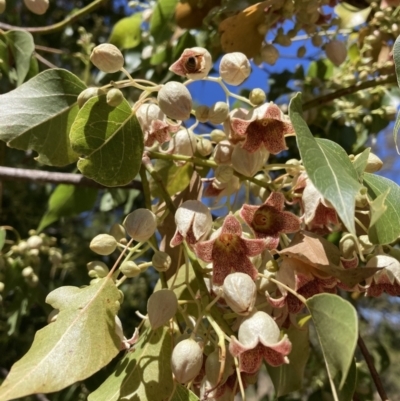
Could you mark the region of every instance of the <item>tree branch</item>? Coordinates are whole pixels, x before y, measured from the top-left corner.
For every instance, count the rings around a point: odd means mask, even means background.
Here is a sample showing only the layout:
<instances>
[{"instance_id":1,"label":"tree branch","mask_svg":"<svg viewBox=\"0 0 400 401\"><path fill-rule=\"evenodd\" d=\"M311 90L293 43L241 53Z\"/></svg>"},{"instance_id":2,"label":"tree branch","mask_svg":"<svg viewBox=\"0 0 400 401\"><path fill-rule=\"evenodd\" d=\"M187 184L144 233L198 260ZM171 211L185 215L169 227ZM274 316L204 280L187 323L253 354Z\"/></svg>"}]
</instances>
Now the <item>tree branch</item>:
<instances>
[{"instance_id":1,"label":"tree branch","mask_svg":"<svg viewBox=\"0 0 400 401\"><path fill-rule=\"evenodd\" d=\"M328 103L335 99L354 93L361 90L370 88L382 85L395 83L397 82L397 78L395 74L384 77L377 77L376 79L358 83L349 87L340 89L336 91L331 93L314 99L303 104L303 111Z\"/></svg>"},{"instance_id":2,"label":"tree branch","mask_svg":"<svg viewBox=\"0 0 400 401\"><path fill-rule=\"evenodd\" d=\"M386 393L378 373L375 367L371 356L361 336L362 335L359 335L358 340L358 346L360 350L363 355L366 362L372 378L374 382L379 395L380 396L382 401L389 401L389 399Z\"/></svg>"},{"instance_id":3,"label":"tree branch","mask_svg":"<svg viewBox=\"0 0 400 401\"><path fill-rule=\"evenodd\" d=\"M39 170L35 170L15 168L0 166L0 180L17 181L26 181L41 182L59 184L68 184L81 187L102 188L108 188L82 175L78 174L69 173L51 172ZM141 182L137 181L132 181L131 183L125 186L120 186L121 188L128 189L137 189L141 191L143 190Z\"/></svg>"},{"instance_id":4,"label":"tree branch","mask_svg":"<svg viewBox=\"0 0 400 401\"><path fill-rule=\"evenodd\" d=\"M20 27L0 22L0 29L8 31L9 30L17 30L24 31L36 34L43 35L50 34L59 31L63 29L70 24L71 24L83 16L93 11L97 8L103 3L105 3L109 0L94 0L93 2L71 15L70 15L63 20L59 22L52 25L41 27Z\"/></svg>"}]
</instances>

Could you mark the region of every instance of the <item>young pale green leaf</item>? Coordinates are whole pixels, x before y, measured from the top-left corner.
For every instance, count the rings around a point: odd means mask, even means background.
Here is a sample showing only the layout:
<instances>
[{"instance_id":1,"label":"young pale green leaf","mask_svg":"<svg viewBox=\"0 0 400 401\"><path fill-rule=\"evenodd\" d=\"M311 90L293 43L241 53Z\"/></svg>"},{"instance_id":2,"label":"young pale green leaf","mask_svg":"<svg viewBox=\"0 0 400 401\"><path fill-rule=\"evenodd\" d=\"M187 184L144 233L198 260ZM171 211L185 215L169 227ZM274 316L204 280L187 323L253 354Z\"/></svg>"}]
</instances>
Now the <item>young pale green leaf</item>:
<instances>
[{"instance_id":1,"label":"young pale green leaf","mask_svg":"<svg viewBox=\"0 0 400 401\"><path fill-rule=\"evenodd\" d=\"M30 349L23 358L13 365L12 369L0 388L0 399L5 401L36 393L47 393L57 391L90 376L109 363L119 353L121 341L115 331L115 316L119 308L120 295L116 286L110 279L105 278L97 283L83 288L68 286L59 288L53 291L47 296L46 301L55 309L60 310L56 320L37 332L33 343Z\"/></svg>"},{"instance_id":2,"label":"young pale green leaf","mask_svg":"<svg viewBox=\"0 0 400 401\"><path fill-rule=\"evenodd\" d=\"M113 28L108 42L116 46L121 50L129 49L133 48L137 46L141 43L141 35L142 13L134 13L133 15L125 18L123 18L116 23Z\"/></svg>"},{"instance_id":3,"label":"young pale green leaf","mask_svg":"<svg viewBox=\"0 0 400 401\"><path fill-rule=\"evenodd\" d=\"M142 400L163 401L169 397L173 390L173 383L170 362L172 350L172 340L168 328L164 327L154 331L148 329L141 334L138 343L134 345L135 350L126 354L123 359L119 362L114 371L99 388L89 395L88 401Z\"/></svg>"},{"instance_id":4,"label":"young pale green leaf","mask_svg":"<svg viewBox=\"0 0 400 401\"><path fill-rule=\"evenodd\" d=\"M388 195L390 192L390 188L389 188L384 192L382 193L373 200L370 204L370 226L373 226L387 210L386 199Z\"/></svg>"},{"instance_id":5,"label":"young pale green leaf","mask_svg":"<svg viewBox=\"0 0 400 401\"><path fill-rule=\"evenodd\" d=\"M368 17L371 12L371 7L367 7L360 10L361 9L350 4L346 3L347 5L339 4L335 7L335 11L339 18L339 24L340 28L352 28L360 25L365 23Z\"/></svg>"},{"instance_id":6,"label":"young pale green leaf","mask_svg":"<svg viewBox=\"0 0 400 401\"><path fill-rule=\"evenodd\" d=\"M175 10L178 0L158 0L154 9L150 23L150 32L153 37L154 41L158 44L165 41L170 35L173 30L173 21Z\"/></svg>"},{"instance_id":7,"label":"young pale green leaf","mask_svg":"<svg viewBox=\"0 0 400 401\"><path fill-rule=\"evenodd\" d=\"M355 206L355 199L361 187L357 174L345 151L338 145L331 141L323 139L315 139L311 133L306 123L301 116L301 94L297 94L290 102L289 111L290 118L296 133L298 146L305 169L311 181L321 194L332 204L348 231L355 235L355 226L354 222Z\"/></svg>"},{"instance_id":8,"label":"young pale green leaf","mask_svg":"<svg viewBox=\"0 0 400 401\"><path fill-rule=\"evenodd\" d=\"M79 158L71 149L69 138L69 131L78 111L78 107L76 103L77 97L87 86L73 74L63 69L49 69L37 75L32 79L11 92L0 96L0 139L7 142L10 147L25 150L31 149L38 152L38 161L44 164L58 166L68 165Z\"/></svg>"},{"instance_id":9,"label":"young pale green leaf","mask_svg":"<svg viewBox=\"0 0 400 401\"><path fill-rule=\"evenodd\" d=\"M300 330L292 326L287 332L288 336L292 344L292 349L289 356L290 363L282 365L278 367L273 367L267 364L267 369L274 386L276 396L279 397L301 389L304 375L304 370L310 353L308 325Z\"/></svg>"},{"instance_id":10,"label":"young pale green leaf","mask_svg":"<svg viewBox=\"0 0 400 401\"><path fill-rule=\"evenodd\" d=\"M46 212L43 216L39 224L37 231L41 232L44 228L63 217L70 217L92 208L96 200L98 191L92 188L82 188L72 185L66 185L62 184L57 186L53 193L51 195L48 202L48 208Z\"/></svg>"},{"instance_id":11,"label":"young pale green leaf","mask_svg":"<svg viewBox=\"0 0 400 401\"><path fill-rule=\"evenodd\" d=\"M353 165L354 168L358 176L360 182L362 182L362 178L366 167L368 162L368 158L370 153L371 148L366 148L362 153L358 155L358 157L354 160Z\"/></svg>"},{"instance_id":12,"label":"young pale green leaf","mask_svg":"<svg viewBox=\"0 0 400 401\"><path fill-rule=\"evenodd\" d=\"M332 388L332 392L336 394L339 389L343 388L345 381L352 363L358 336L358 322L357 313L353 306L347 301L336 295L323 293L314 296L306 300L306 305L311 315L314 324L324 357L328 374L332 385L334 378L340 378L340 383L338 388Z\"/></svg>"},{"instance_id":13,"label":"young pale green leaf","mask_svg":"<svg viewBox=\"0 0 400 401\"><path fill-rule=\"evenodd\" d=\"M369 227L368 234L370 241L375 244L388 244L396 240L396 239L400 234L400 210L398 206L398 202L400 198L400 187L392 181L386 178L372 174L366 173L364 175L364 184L368 189L368 194L371 198L373 200L377 199L380 195L390 191L387 195L384 203L387 208L376 222Z\"/></svg>"},{"instance_id":14,"label":"young pale green leaf","mask_svg":"<svg viewBox=\"0 0 400 401\"><path fill-rule=\"evenodd\" d=\"M79 159L78 167L82 174L106 186L118 186L125 185L132 181L139 171L141 163L144 145L142 132L138 121L129 104L125 99L118 107L108 106L105 95L89 99L80 110L71 128L70 138L73 150L86 157Z\"/></svg>"}]
</instances>

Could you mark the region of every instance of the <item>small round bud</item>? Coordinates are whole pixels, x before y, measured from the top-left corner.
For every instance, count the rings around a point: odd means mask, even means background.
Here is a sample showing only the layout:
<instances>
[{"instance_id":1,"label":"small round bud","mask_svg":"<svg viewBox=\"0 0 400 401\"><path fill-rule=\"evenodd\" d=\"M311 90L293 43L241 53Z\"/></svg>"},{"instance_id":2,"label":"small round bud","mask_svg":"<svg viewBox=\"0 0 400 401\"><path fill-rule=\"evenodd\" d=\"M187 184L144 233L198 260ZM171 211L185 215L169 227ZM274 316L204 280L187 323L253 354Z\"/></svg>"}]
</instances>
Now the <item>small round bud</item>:
<instances>
[{"instance_id":1,"label":"small round bud","mask_svg":"<svg viewBox=\"0 0 400 401\"><path fill-rule=\"evenodd\" d=\"M261 52L261 56L264 62L265 62L270 65L275 65L275 64L279 57L279 52L277 48L271 44L267 44L262 47Z\"/></svg>"},{"instance_id":2,"label":"small round bud","mask_svg":"<svg viewBox=\"0 0 400 401\"><path fill-rule=\"evenodd\" d=\"M178 343L173 350L171 358L171 366L174 377L180 383L187 383L195 378L199 373L202 367L203 359L203 352L198 343L194 340L189 338Z\"/></svg>"},{"instance_id":3,"label":"small round bud","mask_svg":"<svg viewBox=\"0 0 400 401\"><path fill-rule=\"evenodd\" d=\"M158 103L161 110L169 117L176 120L185 120L189 118L192 107L192 99L189 90L183 84L174 81L170 81L164 85L160 90L157 97Z\"/></svg>"},{"instance_id":4,"label":"small round bud","mask_svg":"<svg viewBox=\"0 0 400 401\"><path fill-rule=\"evenodd\" d=\"M216 124L222 124L228 117L229 113L229 109L228 105L224 102L219 101L214 104L210 109L208 118L211 123Z\"/></svg>"},{"instance_id":5,"label":"small round bud","mask_svg":"<svg viewBox=\"0 0 400 401\"><path fill-rule=\"evenodd\" d=\"M165 252L160 251L156 251L153 256L152 259L153 268L159 272L163 272L167 271L170 267L172 262L171 257Z\"/></svg>"},{"instance_id":6,"label":"small round bud","mask_svg":"<svg viewBox=\"0 0 400 401\"><path fill-rule=\"evenodd\" d=\"M354 252L357 252L357 247L356 240L352 234L345 234L341 239L339 243L339 248L341 253L344 258L349 258L353 257Z\"/></svg>"},{"instance_id":7,"label":"small round bud","mask_svg":"<svg viewBox=\"0 0 400 401\"><path fill-rule=\"evenodd\" d=\"M126 239L126 232L124 227L123 226L123 225L116 223L115 223L111 226L109 234L111 235L119 242Z\"/></svg>"},{"instance_id":8,"label":"small round bud","mask_svg":"<svg viewBox=\"0 0 400 401\"><path fill-rule=\"evenodd\" d=\"M219 72L222 79L227 83L235 86L239 85L247 79L251 72L251 68L250 63L247 57L243 53L235 52L224 55L221 60L219 68Z\"/></svg>"},{"instance_id":9,"label":"small round bud","mask_svg":"<svg viewBox=\"0 0 400 401\"><path fill-rule=\"evenodd\" d=\"M336 40L332 40L325 45L325 50L327 57L335 66L339 66L346 60L347 54L347 50L346 46L342 41Z\"/></svg>"},{"instance_id":10,"label":"small round bud","mask_svg":"<svg viewBox=\"0 0 400 401\"><path fill-rule=\"evenodd\" d=\"M123 273L126 277L131 278L138 276L141 272L141 270L140 268L135 262L131 261L126 261L121 264L120 269L121 273Z\"/></svg>"},{"instance_id":11,"label":"small round bud","mask_svg":"<svg viewBox=\"0 0 400 401\"><path fill-rule=\"evenodd\" d=\"M77 101L79 108L82 108L85 103L91 98L94 97L99 96L105 93L102 89L94 87L91 87L86 89L80 93L77 99Z\"/></svg>"},{"instance_id":12,"label":"small round bud","mask_svg":"<svg viewBox=\"0 0 400 401\"><path fill-rule=\"evenodd\" d=\"M222 141L227 139L225 132L219 129L214 129L210 134L211 140L217 143L221 142Z\"/></svg>"},{"instance_id":13,"label":"small round bud","mask_svg":"<svg viewBox=\"0 0 400 401\"><path fill-rule=\"evenodd\" d=\"M223 140L217 144L214 150L214 154L213 156L215 161L218 165L223 164L230 164L231 162L232 154L234 147L228 140Z\"/></svg>"},{"instance_id":14,"label":"small round bud","mask_svg":"<svg viewBox=\"0 0 400 401\"><path fill-rule=\"evenodd\" d=\"M304 46L302 46L298 48L297 53L297 57L299 58L303 58L305 56L306 52L306 47Z\"/></svg>"},{"instance_id":15,"label":"small round bud","mask_svg":"<svg viewBox=\"0 0 400 401\"><path fill-rule=\"evenodd\" d=\"M34 271L32 267L30 266L25 267L22 271L22 276L25 278L29 278L33 276L34 275Z\"/></svg>"},{"instance_id":16,"label":"small round bud","mask_svg":"<svg viewBox=\"0 0 400 401\"><path fill-rule=\"evenodd\" d=\"M210 110L208 106L204 105L199 105L195 110L195 116L197 120L201 123L204 123L208 121L209 113Z\"/></svg>"},{"instance_id":17,"label":"small round bud","mask_svg":"<svg viewBox=\"0 0 400 401\"><path fill-rule=\"evenodd\" d=\"M382 106L384 111L384 117L388 120L394 120L396 117L397 113L397 109L394 107L390 105L386 106Z\"/></svg>"},{"instance_id":18,"label":"small round bud","mask_svg":"<svg viewBox=\"0 0 400 401\"><path fill-rule=\"evenodd\" d=\"M271 259L266 263L266 267L267 271L273 273L279 271L279 266L276 260L275 259Z\"/></svg>"},{"instance_id":19,"label":"small round bud","mask_svg":"<svg viewBox=\"0 0 400 401\"><path fill-rule=\"evenodd\" d=\"M248 274L238 272L238 273L229 274L225 279L223 285L224 298L226 302L233 311L241 315L247 315L251 313L254 307L257 290L255 283Z\"/></svg>"},{"instance_id":20,"label":"small round bud","mask_svg":"<svg viewBox=\"0 0 400 401\"><path fill-rule=\"evenodd\" d=\"M40 248L43 244L43 240L40 236L36 235L33 235L27 239L27 243L30 249L40 249Z\"/></svg>"},{"instance_id":21,"label":"small round bud","mask_svg":"<svg viewBox=\"0 0 400 401\"><path fill-rule=\"evenodd\" d=\"M249 97L250 102L254 105L257 106L264 104L266 100L266 94L263 90L259 88L255 88L250 92Z\"/></svg>"},{"instance_id":22,"label":"small round bud","mask_svg":"<svg viewBox=\"0 0 400 401\"><path fill-rule=\"evenodd\" d=\"M24 3L29 10L35 14L39 15L43 15L47 10L49 6L49 1L47 0L24 0Z\"/></svg>"},{"instance_id":23,"label":"small round bud","mask_svg":"<svg viewBox=\"0 0 400 401\"><path fill-rule=\"evenodd\" d=\"M155 330L167 323L176 313L178 308L178 302L177 298L175 294L172 290L167 289L163 289L153 293L148 299L147 308L148 316L150 324L153 330Z\"/></svg>"},{"instance_id":24,"label":"small round bud","mask_svg":"<svg viewBox=\"0 0 400 401\"><path fill-rule=\"evenodd\" d=\"M199 138L199 139L197 142L196 149L199 154L200 152L200 155L205 157L211 154L213 150L213 147L211 141L207 139L203 138Z\"/></svg>"},{"instance_id":25,"label":"small round bud","mask_svg":"<svg viewBox=\"0 0 400 401\"><path fill-rule=\"evenodd\" d=\"M157 227L157 223L155 214L147 209L143 208L140 208L127 215L123 223L128 235L136 241L140 242L147 241L154 233Z\"/></svg>"},{"instance_id":26,"label":"small round bud","mask_svg":"<svg viewBox=\"0 0 400 401\"><path fill-rule=\"evenodd\" d=\"M124 99L124 96L122 92L117 88L111 88L107 93L106 100L108 105L112 107L116 107L120 105Z\"/></svg>"},{"instance_id":27,"label":"small round bud","mask_svg":"<svg viewBox=\"0 0 400 401\"><path fill-rule=\"evenodd\" d=\"M5 9L6 9L6 0L0 0L0 14L4 13Z\"/></svg>"},{"instance_id":28,"label":"small round bud","mask_svg":"<svg viewBox=\"0 0 400 401\"><path fill-rule=\"evenodd\" d=\"M113 45L108 43L104 43L99 45L94 48L91 54L90 59L93 64L100 70L106 73L114 73L121 70L124 64L124 58L121 52L117 47Z\"/></svg>"},{"instance_id":29,"label":"small round bud","mask_svg":"<svg viewBox=\"0 0 400 401\"><path fill-rule=\"evenodd\" d=\"M92 261L88 263L87 264L87 268L89 272L89 276L93 278L102 278L106 277L109 272L109 270L107 266L104 262L98 261Z\"/></svg>"},{"instance_id":30,"label":"small round bud","mask_svg":"<svg viewBox=\"0 0 400 401\"><path fill-rule=\"evenodd\" d=\"M288 174L294 177L295 176L301 171L301 163L299 160L295 159L288 159L285 164L288 166L285 169Z\"/></svg>"},{"instance_id":31,"label":"small round bud","mask_svg":"<svg viewBox=\"0 0 400 401\"><path fill-rule=\"evenodd\" d=\"M109 255L114 252L117 247L117 242L114 237L108 234L100 234L95 237L92 240L90 244L90 249L94 252L100 255Z\"/></svg>"}]
</instances>

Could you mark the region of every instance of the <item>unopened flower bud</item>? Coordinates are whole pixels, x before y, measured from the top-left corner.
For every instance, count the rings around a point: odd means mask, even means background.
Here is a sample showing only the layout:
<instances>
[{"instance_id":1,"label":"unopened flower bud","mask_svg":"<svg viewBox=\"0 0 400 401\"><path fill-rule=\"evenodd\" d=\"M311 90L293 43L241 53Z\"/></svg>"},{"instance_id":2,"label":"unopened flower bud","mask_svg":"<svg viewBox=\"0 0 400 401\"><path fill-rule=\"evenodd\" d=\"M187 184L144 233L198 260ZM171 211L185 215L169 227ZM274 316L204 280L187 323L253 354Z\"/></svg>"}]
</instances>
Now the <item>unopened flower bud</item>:
<instances>
[{"instance_id":1,"label":"unopened flower bud","mask_svg":"<svg viewBox=\"0 0 400 401\"><path fill-rule=\"evenodd\" d=\"M109 234L111 235L119 242L126 239L126 231L122 224L115 223L111 226Z\"/></svg>"},{"instance_id":2,"label":"unopened flower bud","mask_svg":"<svg viewBox=\"0 0 400 401\"><path fill-rule=\"evenodd\" d=\"M339 66L346 60L347 54L347 50L346 46L342 41L336 40L332 40L325 45L325 50L327 57L335 66Z\"/></svg>"},{"instance_id":3,"label":"unopened flower bud","mask_svg":"<svg viewBox=\"0 0 400 401\"><path fill-rule=\"evenodd\" d=\"M126 261L121 264L120 269L121 273L125 275L126 277L131 278L138 276L141 272L141 270L140 268L135 262L131 261Z\"/></svg>"},{"instance_id":4,"label":"unopened flower bud","mask_svg":"<svg viewBox=\"0 0 400 401\"><path fill-rule=\"evenodd\" d=\"M225 164L229 164L231 163L232 153L234 149L234 146L227 140L223 140L217 144L214 150L214 154L213 156L215 161L218 165Z\"/></svg>"},{"instance_id":5,"label":"unopened flower bud","mask_svg":"<svg viewBox=\"0 0 400 401\"><path fill-rule=\"evenodd\" d=\"M24 0L24 3L29 10L35 14L39 15L43 15L47 10L49 6L49 1L47 0Z\"/></svg>"},{"instance_id":6,"label":"unopened flower bud","mask_svg":"<svg viewBox=\"0 0 400 401\"><path fill-rule=\"evenodd\" d=\"M252 104L256 106L264 104L266 100L266 93L260 88L256 88L252 90L249 95L249 99Z\"/></svg>"},{"instance_id":7,"label":"unopened flower bud","mask_svg":"<svg viewBox=\"0 0 400 401\"><path fill-rule=\"evenodd\" d=\"M229 113L229 109L228 105L224 102L218 101L220 102L217 102L211 107L209 111L208 120L213 124L222 124L228 117Z\"/></svg>"},{"instance_id":8,"label":"unopened flower bud","mask_svg":"<svg viewBox=\"0 0 400 401\"><path fill-rule=\"evenodd\" d=\"M157 97L158 103L161 110L169 117L176 120L185 120L189 118L192 107L192 99L189 90L183 84L174 81L170 81L164 85L160 90Z\"/></svg>"},{"instance_id":9,"label":"unopened flower bud","mask_svg":"<svg viewBox=\"0 0 400 401\"><path fill-rule=\"evenodd\" d=\"M0 14L4 13L5 9L6 9L6 0L0 0Z\"/></svg>"},{"instance_id":10,"label":"unopened flower bud","mask_svg":"<svg viewBox=\"0 0 400 401\"><path fill-rule=\"evenodd\" d=\"M235 52L224 55L221 60L219 68L219 72L222 79L227 83L235 86L239 85L247 79L251 72L251 68L250 63L247 57L243 53Z\"/></svg>"},{"instance_id":11,"label":"unopened flower bud","mask_svg":"<svg viewBox=\"0 0 400 401\"><path fill-rule=\"evenodd\" d=\"M213 150L213 148L212 144L210 140L204 138L200 138L197 143L196 148L197 151L200 155L205 157L211 154Z\"/></svg>"},{"instance_id":12,"label":"unopened flower bud","mask_svg":"<svg viewBox=\"0 0 400 401\"><path fill-rule=\"evenodd\" d=\"M92 240L90 244L90 249L94 252L100 255L109 255L114 252L117 247L117 242L114 237L108 234L100 234L95 237Z\"/></svg>"},{"instance_id":13,"label":"unopened flower bud","mask_svg":"<svg viewBox=\"0 0 400 401\"><path fill-rule=\"evenodd\" d=\"M275 65L276 62L279 58L279 52L277 48L271 44L267 44L263 46L261 50L261 54L262 60L266 63L270 65Z\"/></svg>"},{"instance_id":14,"label":"unopened flower bud","mask_svg":"<svg viewBox=\"0 0 400 401\"><path fill-rule=\"evenodd\" d=\"M124 96L122 92L117 88L111 88L107 93L106 100L108 105L112 107L116 107L120 105L124 99Z\"/></svg>"},{"instance_id":15,"label":"unopened flower bud","mask_svg":"<svg viewBox=\"0 0 400 401\"><path fill-rule=\"evenodd\" d=\"M170 268L172 261L171 257L165 252L161 251L156 251L153 256L152 259L153 268L159 272L164 272L168 270Z\"/></svg>"},{"instance_id":16,"label":"unopened flower bud","mask_svg":"<svg viewBox=\"0 0 400 401\"><path fill-rule=\"evenodd\" d=\"M32 267L30 266L25 267L22 271L22 275L24 278L28 278L33 276L34 275L34 271Z\"/></svg>"},{"instance_id":17,"label":"unopened flower bud","mask_svg":"<svg viewBox=\"0 0 400 401\"><path fill-rule=\"evenodd\" d=\"M204 123L208 121L209 113L210 110L208 106L204 105L199 105L195 110L195 116L197 120L201 123Z\"/></svg>"},{"instance_id":18,"label":"unopened flower bud","mask_svg":"<svg viewBox=\"0 0 400 401\"><path fill-rule=\"evenodd\" d=\"M105 43L99 45L94 48L91 54L90 59L93 64L101 71L108 73L114 73L121 70L124 64L124 58L120 50L115 46L109 43Z\"/></svg>"},{"instance_id":19,"label":"unopened flower bud","mask_svg":"<svg viewBox=\"0 0 400 401\"><path fill-rule=\"evenodd\" d=\"M136 241L140 242L147 241L154 233L157 227L157 223L155 214L149 210L144 208L140 208L129 214L128 214L123 223L128 235Z\"/></svg>"},{"instance_id":20,"label":"unopened flower bud","mask_svg":"<svg viewBox=\"0 0 400 401\"><path fill-rule=\"evenodd\" d=\"M171 358L171 366L174 377L180 383L187 383L195 378L199 373L201 369L203 361L203 351L197 342L190 338L178 343L173 350Z\"/></svg>"},{"instance_id":21,"label":"unopened flower bud","mask_svg":"<svg viewBox=\"0 0 400 401\"><path fill-rule=\"evenodd\" d=\"M224 298L226 302L233 311L241 315L246 315L250 314L254 307L254 302L255 304L257 290L254 282L248 274L237 272L238 273L229 274L225 279L223 285Z\"/></svg>"},{"instance_id":22,"label":"unopened flower bud","mask_svg":"<svg viewBox=\"0 0 400 401\"><path fill-rule=\"evenodd\" d=\"M370 173L374 173L378 171L382 168L383 164L382 160L379 157L372 153L369 153L368 158L367 164L365 168L365 172ZM359 154L355 156L354 161L358 159L360 155L361 154Z\"/></svg>"},{"instance_id":23,"label":"unopened flower bud","mask_svg":"<svg viewBox=\"0 0 400 401\"><path fill-rule=\"evenodd\" d=\"M225 132L219 129L214 129L210 134L211 140L217 143L221 142L222 141L227 139Z\"/></svg>"},{"instance_id":24,"label":"unopened flower bud","mask_svg":"<svg viewBox=\"0 0 400 401\"><path fill-rule=\"evenodd\" d=\"M285 169L288 174L294 177L295 176L301 171L301 163L299 160L295 159L288 159L285 164L288 166Z\"/></svg>"},{"instance_id":25,"label":"unopened flower bud","mask_svg":"<svg viewBox=\"0 0 400 401\"><path fill-rule=\"evenodd\" d=\"M92 261L87 264L87 268L89 272L89 276L93 278L99 277L100 278L106 277L109 272L109 270L107 266L104 262L98 261Z\"/></svg>"},{"instance_id":26,"label":"unopened flower bud","mask_svg":"<svg viewBox=\"0 0 400 401\"><path fill-rule=\"evenodd\" d=\"M222 183L226 183L230 181L234 175L234 171L232 167L227 165L219 165L215 170L215 177L218 181Z\"/></svg>"},{"instance_id":27,"label":"unopened flower bud","mask_svg":"<svg viewBox=\"0 0 400 401\"><path fill-rule=\"evenodd\" d=\"M174 154L178 154L188 156L193 156L196 150L197 144L196 137L191 130L185 128L178 131L172 138L169 144L168 153ZM177 162L177 164L184 164L184 162L182 163Z\"/></svg>"},{"instance_id":28,"label":"unopened flower bud","mask_svg":"<svg viewBox=\"0 0 400 401\"><path fill-rule=\"evenodd\" d=\"M351 234L345 234L341 239L339 243L339 248L342 256L347 259L353 257L354 252L357 252L357 246L356 241L353 235Z\"/></svg>"},{"instance_id":29,"label":"unopened flower bud","mask_svg":"<svg viewBox=\"0 0 400 401\"><path fill-rule=\"evenodd\" d=\"M27 243L30 249L40 249L40 248L43 244L43 240L40 236L36 235L33 235L27 239Z\"/></svg>"},{"instance_id":30,"label":"unopened flower bud","mask_svg":"<svg viewBox=\"0 0 400 401\"><path fill-rule=\"evenodd\" d=\"M82 108L85 103L91 98L97 96L99 96L106 93L101 88L91 87L90 87L81 92L78 96L77 101L79 108Z\"/></svg>"},{"instance_id":31,"label":"unopened flower bud","mask_svg":"<svg viewBox=\"0 0 400 401\"><path fill-rule=\"evenodd\" d=\"M212 61L211 54L205 48L199 47L195 47L190 49L185 49L181 56L169 69L171 71L180 76L185 76L190 79L197 80L205 78L208 74L212 67Z\"/></svg>"},{"instance_id":32,"label":"unopened flower bud","mask_svg":"<svg viewBox=\"0 0 400 401\"><path fill-rule=\"evenodd\" d=\"M249 177L253 177L262 167L266 162L269 156L269 152L263 147L261 147L254 152L250 153L246 150L242 148L240 144L235 146L233 151L231 160L233 168L238 172L244 175Z\"/></svg>"},{"instance_id":33,"label":"unopened flower bud","mask_svg":"<svg viewBox=\"0 0 400 401\"><path fill-rule=\"evenodd\" d=\"M148 316L150 324L153 330L155 330L167 323L176 313L178 308L178 303L177 298L175 294L172 290L167 289L163 289L153 293L148 299L147 308Z\"/></svg>"}]
</instances>

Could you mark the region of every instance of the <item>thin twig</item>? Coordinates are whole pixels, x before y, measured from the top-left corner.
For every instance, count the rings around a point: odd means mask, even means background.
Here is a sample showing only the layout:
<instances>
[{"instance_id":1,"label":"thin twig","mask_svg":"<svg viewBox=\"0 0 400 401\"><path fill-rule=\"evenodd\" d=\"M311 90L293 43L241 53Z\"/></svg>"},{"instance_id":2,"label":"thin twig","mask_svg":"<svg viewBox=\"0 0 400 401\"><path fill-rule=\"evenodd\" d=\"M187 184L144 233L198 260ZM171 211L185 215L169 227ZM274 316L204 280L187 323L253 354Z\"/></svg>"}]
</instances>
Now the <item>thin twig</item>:
<instances>
[{"instance_id":1,"label":"thin twig","mask_svg":"<svg viewBox=\"0 0 400 401\"><path fill-rule=\"evenodd\" d=\"M357 92L361 90L370 88L382 85L395 83L397 82L397 78L395 74L384 77L377 77L376 79L363 82L344 88L338 90L324 96L318 97L314 99L303 104L303 111L308 110L313 108L330 102L335 99Z\"/></svg>"},{"instance_id":2,"label":"thin twig","mask_svg":"<svg viewBox=\"0 0 400 401\"><path fill-rule=\"evenodd\" d=\"M9 30L15 30L24 31L36 34L43 35L50 34L59 31L63 29L85 15L93 11L108 0L96 0L91 3L85 7L74 13L68 16L63 20L57 23L48 26L40 27L23 27L15 26L8 24L0 22L0 29L8 31Z\"/></svg>"},{"instance_id":3,"label":"thin twig","mask_svg":"<svg viewBox=\"0 0 400 401\"><path fill-rule=\"evenodd\" d=\"M81 187L104 188L108 188L82 175L70 173L50 172L46 171L14 168L0 166L0 180L17 181L28 181L61 184L68 184ZM142 190L142 184L138 181L132 181L130 184L120 187L128 189L135 189Z\"/></svg>"},{"instance_id":4,"label":"thin twig","mask_svg":"<svg viewBox=\"0 0 400 401\"><path fill-rule=\"evenodd\" d=\"M45 65L50 68L58 68L58 67L39 54L36 52L34 52L33 55L37 60Z\"/></svg>"},{"instance_id":5,"label":"thin twig","mask_svg":"<svg viewBox=\"0 0 400 401\"><path fill-rule=\"evenodd\" d=\"M386 393L379 375L375 367L371 356L361 336L362 335L359 335L358 340L358 346L360 350L363 355L374 382L379 395L380 396L382 401L389 401L389 399Z\"/></svg>"}]
</instances>

